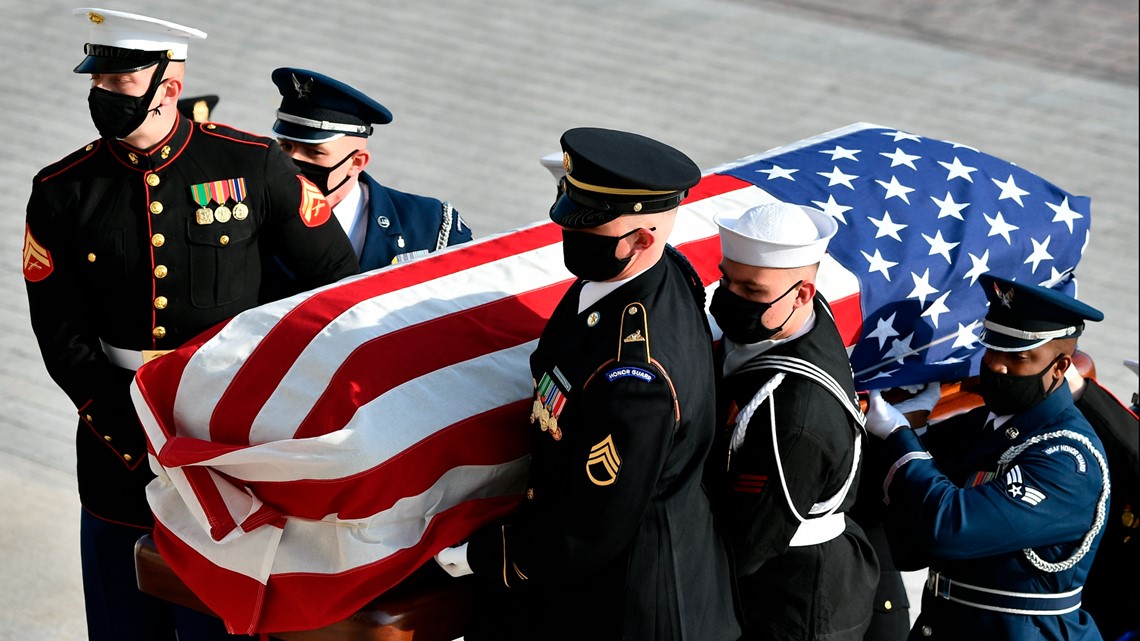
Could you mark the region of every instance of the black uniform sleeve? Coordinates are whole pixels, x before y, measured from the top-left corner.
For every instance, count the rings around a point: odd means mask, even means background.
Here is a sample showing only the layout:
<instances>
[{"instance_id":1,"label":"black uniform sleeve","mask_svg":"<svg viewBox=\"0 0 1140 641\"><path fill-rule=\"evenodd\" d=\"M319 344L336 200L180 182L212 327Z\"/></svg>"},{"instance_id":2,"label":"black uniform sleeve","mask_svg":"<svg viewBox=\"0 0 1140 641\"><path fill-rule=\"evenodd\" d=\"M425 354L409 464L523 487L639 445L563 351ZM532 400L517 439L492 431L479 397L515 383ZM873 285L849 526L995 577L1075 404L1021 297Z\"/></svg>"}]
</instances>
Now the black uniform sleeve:
<instances>
[{"instance_id":1,"label":"black uniform sleeve","mask_svg":"<svg viewBox=\"0 0 1140 641\"><path fill-rule=\"evenodd\" d=\"M58 218L59 214L49 202L37 176L27 208L25 252L39 252L34 273L25 268L25 279L32 327L49 374L68 396L77 408L86 409L98 394L99 382L118 379L110 375L115 368L108 361L102 350L86 304L87 293L81 281L79 257L74 255L61 233L66 227Z\"/></svg>"},{"instance_id":2,"label":"black uniform sleeve","mask_svg":"<svg viewBox=\"0 0 1140 641\"><path fill-rule=\"evenodd\" d=\"M571 580L593 574L626 548L641 522L656 486L678 422L672 386L664 371L654 365L642 364L634 366L655 374L652 382L633 376L609 379L602 373L596 374L576 408L584 415L574 422L590 432L575 440L565 483L564 500L547 502L544 509L529 511L513 523L485 529L472 538L468 549L469 563L476 573L513 587L526 582Z\"/></svg>"},{"instance_id":3,"label":"black uniform sleeve","mask_svg":"<svg viewBox=\"0 0 1140 641\"><path fill-rule=\"evenodd\" d=\"M842 411L827 412L835 404L833 398L820 386L786 378L769 400L762 404L751 418L745 442L731 460L730 482L724 507L727 530L740 574L753 574L765 561L786 551L800 521L792 514L781 478L781 469L788 493L799 516L806 518L811 507L816 503L829 498L845 479L849 471L850 459L845 457L853 446L854 436ZM781 467L777 468L772 446L770 405L775 402L777 439L780 450ZM758 483L763 483L762 491L757 492Z\"/></svg>"},{"instance_id":4,"label":"black uniform sleeve","mask_svg":"<svg viewBox=\"0 0 1140 641\"><path fill-rule=\"evenodd\" d=\"M358 263L350 242L333 216L327 202L314 204L312 199L323 199L313 186L305 190L306 181L296 172L296 168L275 142L271 142L266 157L266 177L270 210L265 233L267 246L262 250L269 255L277 257L293 277L301 291L321 286L358 273ZM313 220L312 215L322 207L326 210L322 220Z\"/></svg>"}]
</instances>

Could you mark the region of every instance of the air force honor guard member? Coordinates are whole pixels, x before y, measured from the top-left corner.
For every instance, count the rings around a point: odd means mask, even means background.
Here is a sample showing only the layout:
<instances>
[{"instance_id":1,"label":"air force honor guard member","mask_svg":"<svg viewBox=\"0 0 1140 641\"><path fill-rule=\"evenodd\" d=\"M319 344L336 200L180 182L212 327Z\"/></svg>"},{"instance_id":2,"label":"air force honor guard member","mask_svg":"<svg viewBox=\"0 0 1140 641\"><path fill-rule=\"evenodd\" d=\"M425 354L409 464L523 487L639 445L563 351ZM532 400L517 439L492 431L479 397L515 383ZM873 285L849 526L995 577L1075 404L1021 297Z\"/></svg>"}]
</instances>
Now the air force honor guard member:
<instances>
[{"instance_id":1,"label":"air force honor guard member","mask_svg":"<svg viewBox=\"0 0 1140 641\"><path fill-rule=\"evenodd\" d=\"M483 591L467 641L515 639L665 641L676 640L729 641L740 636L732 606L729 567L701 482L701 473L714 433L714 387L710 334L704 314L702 283L687 261L666 243L687 190L700 180L700 170L680 151L644 136L606 129L582 128L567 130L561 138L566 175L549 217L562 228L565 266L577 277L547 323L530 362L534 388L531 471L526 501L516 517L477 532L466 544L442 551L436 560L455 576L470 571L493 587Z\"/></svg>"},{"instance_id":2,"label":"air force honor guard member","mask_svg":"<svg viewBox=\"0 0 1140 641\"><path fill-rule=\"evenodd\" d=\"M1064 377L1086 320L1101 321L1103 313L1060 292L984 274L978 279L989 301L980 341L986 348L980 369L980 390L985 406L932 426L921 436L909 426L925 421L924 412L905 415L872 391L868 413L868 431L884 440L894 462L883 483L888 508L887 524L896 563L906 571L930 567L920 611L909 639L981 639L1071 641L1102 639L1092 617L1081 608L1082 589L1104 528L1110 489L1103 444L1075 404Z\"/></svg>"},{"instance_id":3,"label":"air force honor guard member","mask_svg":"<svg viewBox=\"0 0 1140 641\"><path fill-rule=\"evenodd\" d=\"M293 158L300 171L325 193L336 217L348 236L359 259L361 271L368 271L407 260L472 239L472 232L449 203L432 198L405 193L382 185L364 171L373 158L367 142L375 124L383 125L392 121L392 113L381 104L345 83L315 72L293 68L277 68L271 76L282 97L273 130L283 150Z\"/></svg>"},{"instance_id":4,"label":"air force honor guard member","mask_svg":"<svg viewBox=\"0 0 1140 641\"><path fill-rule=\"evenodd\" d=\"M326 284L357 272L356 257L319 189L301 177L274 141L211 123L193 123L177 111L189 41L207 36L199 30L140 15L99 9L80 9L74 12L91 26L85 57L73 71L91 75L90 115L101 137L36 174L27 208L23 266L32 325L48 372L78 409L77 474L81 504L81 552L89 638L109 641L173 639L176 624L180 641L212 637L188 626L205 622L224 633L220 621L142 594L137 587L133 558L134 543L154 525L144 489L154 476L147 464L147 444L128 391L136 368L258 302L260 248L279 256L306 288Z\"/></svg>"},{"instance_id":5,"label":"air force honor guard member","mask_svg":"<svg viewBox=\"0 0 1140 641\"><path fill-rule=\"evenodd\" d=\"M819 639L860 641L869 624L878 572L876 557L862 529L847 514L855 502L864 434L850 363L828 303L815 288L819 266L838 224L820 210L779 202L716 216L722 251L721 282L713 296L710 311L724 333L719 361L723 378L718 387L719 426L725 426L710 459L710 472L717 477L717 515L723 522L733 555L746 641Z\"/></svg>"}]
</instances>

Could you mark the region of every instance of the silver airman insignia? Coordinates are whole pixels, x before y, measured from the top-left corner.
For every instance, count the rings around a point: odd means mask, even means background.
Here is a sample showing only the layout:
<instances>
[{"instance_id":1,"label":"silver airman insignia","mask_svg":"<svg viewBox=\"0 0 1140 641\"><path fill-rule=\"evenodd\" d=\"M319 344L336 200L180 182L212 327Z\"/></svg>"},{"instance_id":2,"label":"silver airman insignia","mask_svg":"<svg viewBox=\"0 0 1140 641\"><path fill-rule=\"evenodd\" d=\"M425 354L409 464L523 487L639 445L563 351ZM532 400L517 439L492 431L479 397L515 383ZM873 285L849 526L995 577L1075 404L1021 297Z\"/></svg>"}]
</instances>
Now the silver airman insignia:
<instances>
[{"instance_id":1,"label":"silver airman insignia","mask_svg":"<svg viewBox=\"0 0 1140 641\"><path fill-rule=\"evenodd\" d=\"M378 225L382 228L388 228L390 225L390 220L385 216L379 216L376 221Z\"/></svg>"},{"instance_id":2,"label":"silver airman insignia","mask_svg":"<svg viewBox=\"0 0 1140 641\"><path fill-rule=\"evenodd\" d=\"M311 78L304 83L300 82L296 75L292 75L293 84L299 98L306 98L309 93L312 91L313 79Z\"/></svg>"},{"instance_id":3,"label":"silver airman insignia","mask_svg":"<svg viewBox=\"0 0 1140 641\"><path fill-rule=\"evenodd\" d=\"M593 484L600 486L607 486L613 484L616 480L620 471L621 459L613 442L612 435L607 435L607 437L592 447L586 465L587 476Z\"/></svg>"},{"instance_id":4,"label":"silver airman insignia","mask_svg":"<svg viewBox=\"0 0 1140 641\"><path fill-rule=\"evenodd\" d=\"M1008 439L1016 439L1019 435L1019 431L1015 426L1010 426L1005 430L1005 434Z\"/></svg>"},{"instance_id":5,"label":"silver airman insignia","mask_svg":"<svg viewBox=\"0 0 1140 641\"><path fill-rule=\"evenodd\" d=\"M600 313L596 311L589 313L586 322L588 327L594 327L599 323L600 319Z\"/></svg>"},{"instance_id":6,"label":"silver airman insignia","mask_svg":"<svg viewBox=\"0 0 1140 641\"><path fill-rule=\"evenodd\" d=\"M1012 309L1012 303L1014 292L1013 288L1003 292L996 282L993 285L995 292L999 299L1003 307Z\"/></svg>"}]
</instances>

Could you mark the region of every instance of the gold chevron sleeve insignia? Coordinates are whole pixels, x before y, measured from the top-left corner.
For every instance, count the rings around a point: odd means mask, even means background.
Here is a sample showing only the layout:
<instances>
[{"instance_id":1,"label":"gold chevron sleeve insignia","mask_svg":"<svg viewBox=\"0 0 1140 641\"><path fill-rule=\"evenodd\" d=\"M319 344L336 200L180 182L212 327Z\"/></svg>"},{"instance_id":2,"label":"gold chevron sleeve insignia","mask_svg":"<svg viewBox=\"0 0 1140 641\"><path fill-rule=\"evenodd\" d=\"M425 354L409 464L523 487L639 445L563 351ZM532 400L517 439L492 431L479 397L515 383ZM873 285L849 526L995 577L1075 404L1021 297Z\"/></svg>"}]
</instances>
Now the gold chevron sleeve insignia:
<instances>
[{"instance_id":1,"label":"gold chevron sleeve insignia","mask_svg":"<svg viewBox=\"0 0 1140 641\"><path fill-rule=\"evenodd\" d=\"M26 226L23 253L23 275L29 282L38 282L43 280L51 274L54 268L51 253L33 237L30 228Z\"/></svg>"},{"instance_id":2,"label":"gold chevron sleeve insignia","mask_svg":"<svg viewBox=\"0 0 1140 641\"><path fill-rule=\"evenodd\" d=\"M617 479L621 465L621 458L610 434L602 441L592 447L586 465L587 475L591 482L599 486L607 486L613 484Z\"/></svg>"}]
</instances>

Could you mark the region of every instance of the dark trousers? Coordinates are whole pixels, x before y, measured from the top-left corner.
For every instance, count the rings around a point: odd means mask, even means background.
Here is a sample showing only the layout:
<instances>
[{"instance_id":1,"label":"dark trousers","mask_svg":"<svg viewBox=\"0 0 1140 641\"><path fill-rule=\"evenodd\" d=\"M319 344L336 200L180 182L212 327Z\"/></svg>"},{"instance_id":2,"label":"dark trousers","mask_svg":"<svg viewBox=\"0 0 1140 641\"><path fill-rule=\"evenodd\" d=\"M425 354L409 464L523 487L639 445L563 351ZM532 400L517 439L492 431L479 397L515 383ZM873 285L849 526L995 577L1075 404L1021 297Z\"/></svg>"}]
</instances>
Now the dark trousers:
<instances>
[{"instance_id":1,"label":"dark trousers","mask_svg":"<svg viewBox=\"0 0 1140 641\"><path fill-rule=\"evenodd\" d=\"M153 597L139 590L135 573L134 550L136 541L150 530L106 521L83 510L81 518L81 558L88 636L91 641L209 641L231 639L255 639L256 637L228 635L220 619Z\"/></svg>"}]
</instances>

